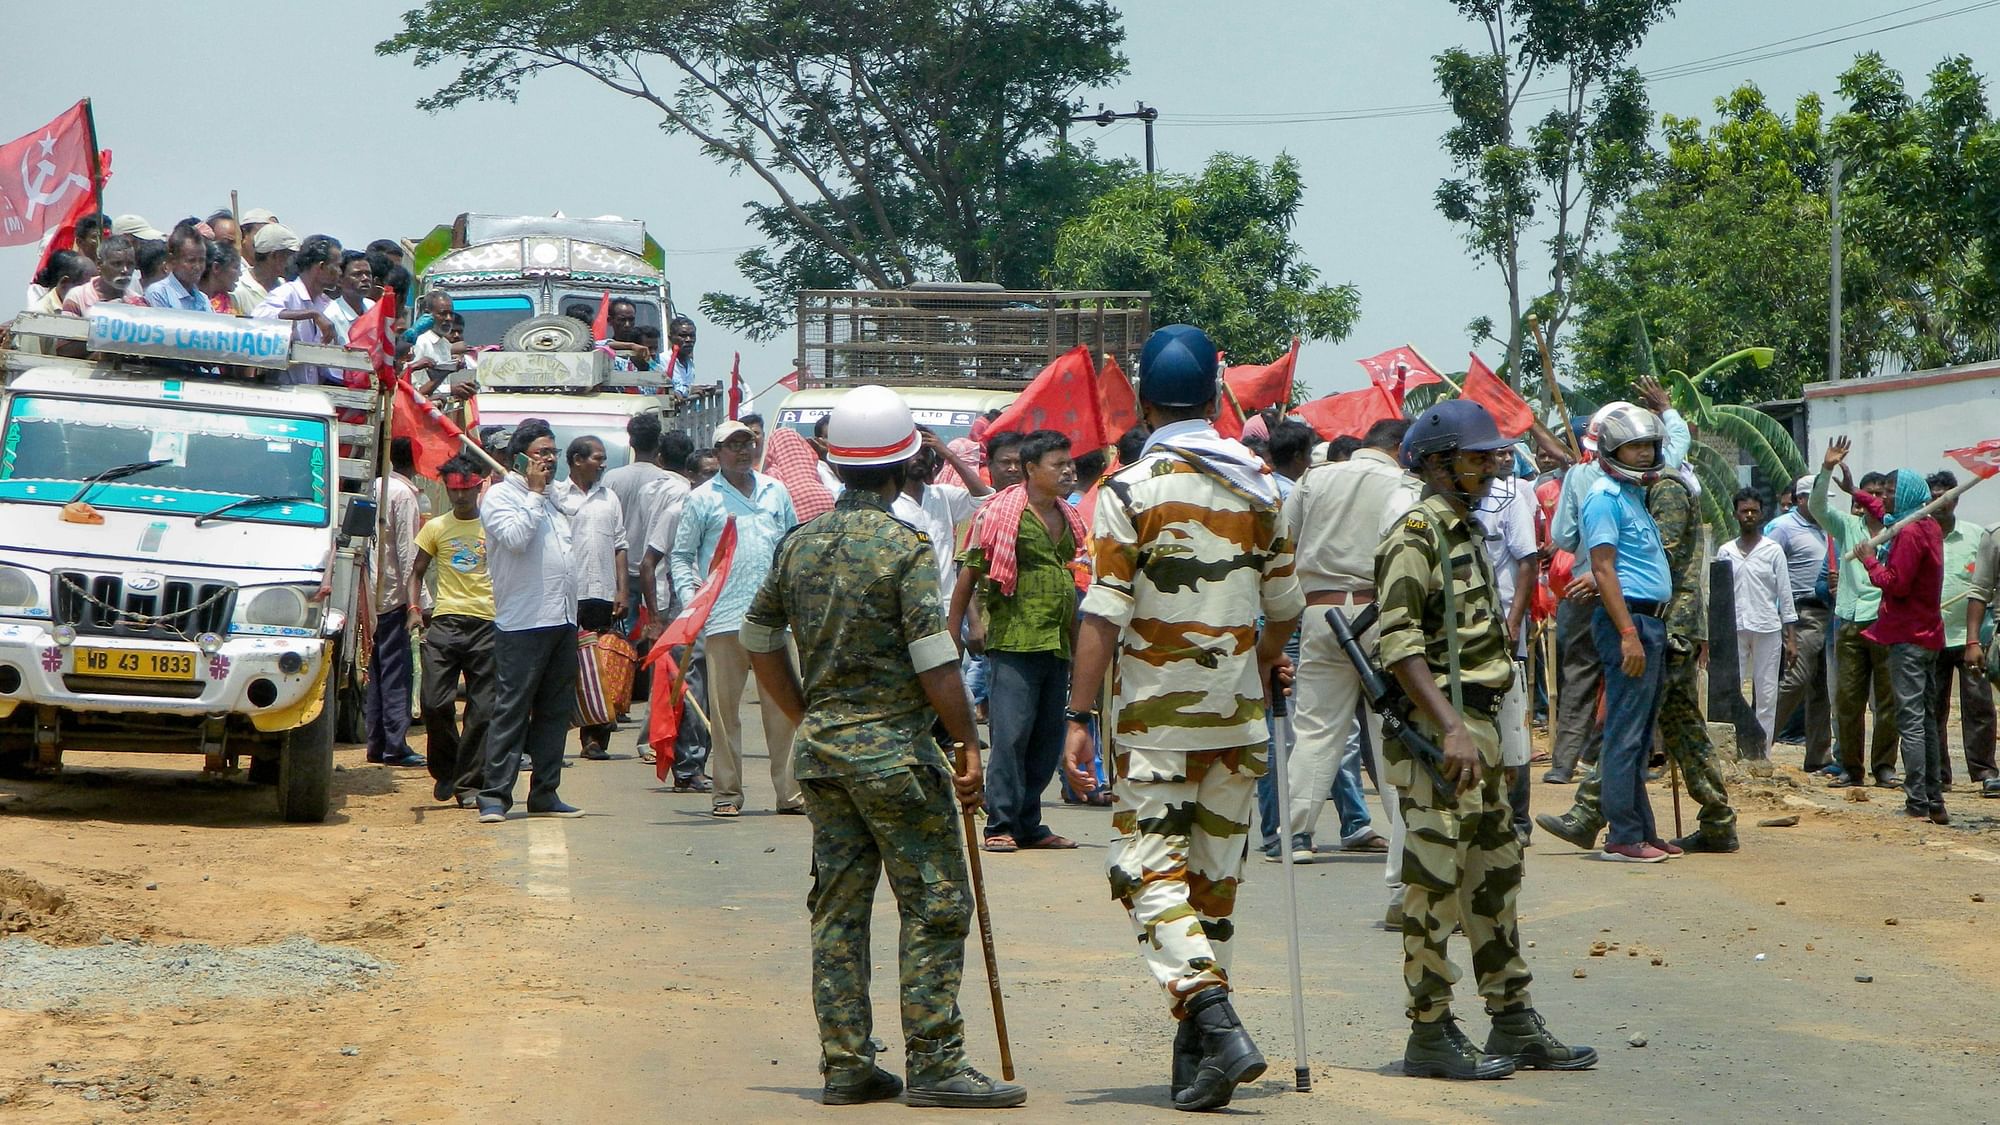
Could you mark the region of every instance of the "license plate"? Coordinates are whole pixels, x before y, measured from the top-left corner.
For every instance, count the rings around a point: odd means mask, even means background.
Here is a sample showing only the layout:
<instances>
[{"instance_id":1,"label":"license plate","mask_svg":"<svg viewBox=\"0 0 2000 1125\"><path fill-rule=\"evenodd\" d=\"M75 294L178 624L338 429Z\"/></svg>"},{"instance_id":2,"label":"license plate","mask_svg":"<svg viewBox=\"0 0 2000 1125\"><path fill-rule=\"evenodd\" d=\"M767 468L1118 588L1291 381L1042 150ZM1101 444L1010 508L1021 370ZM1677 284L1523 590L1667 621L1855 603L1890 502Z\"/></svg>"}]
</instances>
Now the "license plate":
<instances>
[{"instance_id":1,"label":"license plate","mask_svg":"<svg viewBox=\"0 0 2000 1125\"><path fill-rule=\"evenodd\" d=\"M193 653L164 651L77 647L74 658L75 674L119 678L157 680L191 679L195 677L196 663Z\"/></svg>"}]
</instances>

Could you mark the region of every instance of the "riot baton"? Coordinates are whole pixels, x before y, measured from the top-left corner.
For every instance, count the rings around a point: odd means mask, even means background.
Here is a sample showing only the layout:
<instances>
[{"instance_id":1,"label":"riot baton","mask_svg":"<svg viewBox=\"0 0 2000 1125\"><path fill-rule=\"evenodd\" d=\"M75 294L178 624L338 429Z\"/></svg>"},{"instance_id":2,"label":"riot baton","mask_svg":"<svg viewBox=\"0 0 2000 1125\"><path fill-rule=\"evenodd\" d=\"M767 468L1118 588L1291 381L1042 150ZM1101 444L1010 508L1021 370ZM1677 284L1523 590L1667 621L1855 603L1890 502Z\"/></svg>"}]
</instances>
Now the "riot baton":
<instances>
[{"instance_id":1,"label":"riot baton","mask_svg":"<svg viewBox=\"0 0 2000 1125\"><path fill-rule=\"evenodd\" d=\"M1286 928L1295 1042L1295 1089L1310 1093L1311 1081L1306 1051L1305 1022L1302 986L1302 964L1288 779L1287 746L1290 727L1287 700L1278 673L1274 668L1269 681L1272 714L1276 728L1272 740L1273 781L1280 829L1279 854L1284 868L1285 886Z\"/></svg>"}]
</instances>

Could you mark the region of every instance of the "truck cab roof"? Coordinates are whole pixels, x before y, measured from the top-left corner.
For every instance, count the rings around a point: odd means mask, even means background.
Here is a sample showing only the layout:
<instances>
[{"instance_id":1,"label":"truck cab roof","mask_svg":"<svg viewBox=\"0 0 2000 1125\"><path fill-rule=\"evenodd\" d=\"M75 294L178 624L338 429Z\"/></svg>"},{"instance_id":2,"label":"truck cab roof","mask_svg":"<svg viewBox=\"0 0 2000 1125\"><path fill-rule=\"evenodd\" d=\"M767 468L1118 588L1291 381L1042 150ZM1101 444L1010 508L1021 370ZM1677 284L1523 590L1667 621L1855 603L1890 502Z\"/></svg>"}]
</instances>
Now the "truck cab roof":
<instances>
[{"instance_id":1,"label":"truck cab roof","mask_svg":"<svg viewBox=\"0 0 2000 1125\"><path fill-rule=\"evenodd\" d=\"M108 398L243 411L331 416L335 408L328 395L313 387L278 388L252 385L236 382L188 377L178 372L159 370L102 371L84 374L71 368L31 368L10 380L10 390L19 393L45 393L85 397Z\"/></svg>"}]
</instances>

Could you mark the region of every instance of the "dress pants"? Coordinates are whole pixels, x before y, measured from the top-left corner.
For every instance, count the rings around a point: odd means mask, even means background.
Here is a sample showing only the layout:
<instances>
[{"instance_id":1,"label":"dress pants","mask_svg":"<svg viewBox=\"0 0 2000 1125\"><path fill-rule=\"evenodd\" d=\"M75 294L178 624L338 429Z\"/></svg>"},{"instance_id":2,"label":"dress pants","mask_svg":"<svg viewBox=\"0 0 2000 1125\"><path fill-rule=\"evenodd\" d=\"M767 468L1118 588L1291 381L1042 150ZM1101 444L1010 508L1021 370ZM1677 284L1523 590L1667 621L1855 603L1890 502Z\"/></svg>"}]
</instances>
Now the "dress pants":
<instances>
[{"instance_id":1,"label":"dress pants","mask_svg":"<svg viewBox=\"0 0 2000 1125\"><path fill-rule=\"evenodd\" d=\"M1783 672L1779 687L1776 722L1781 729L1796 709L1803 708L1806 727L1805 770L1816 770L1830 763L1832 742L1830 695L1828 684L1827 655L1831 616L1824 604L1804 599L1797 604L1794 657Z\"/></svg>"},{"instance_id":2,"label":"dress pants","mask_svg":"<svg viewBox=\"0 0 2000 1125\"><path fill-rule=\"evenodd\" d=\"M1842 767L1850 780L1865 781L1869 776L1895 772L1898 753L1897 714L1889 672L1888 647L1864 638L1863 631L1873 624L1873 619L1863 622L1840 620L1836 635L1836 672L1834 694L1836 742ZM1872 711L1873 733L1865 731L1865 719ZM1863 763L1864 743L1869 761Z\"/></svg>"},{"instance_id":3,"label":"dress pants","mask_svg":"<svg viewBox=\"0 0 2000 1125\"><path fill-rule=\"evenodd\" d=\"M532 765L528 802L531 809L555 803L563 765L563 749L574 712L577 675L576 626L567 624L517 630L495 629L496 701L494 717L488 731L483 787L479 797L509 807L524 754Z\"/></svg>"},{"instance_id":4,"label":"dress pants","mask_svg":"<svg viewBox=\"0 0 2000 1125\"><path fill-rule=\"evenodd\" d=\"M741 707L742 698L750 670L748 655L735 631L709 633L705 638L711 746L709 764L713 784L712 805L744 808ZM802 807L803 797L793 774L792 745L794 726L775 705L760 701L760 713L777 807L784 809Z\"/></svg>"},{"instance_id":5,"label":"dress pants","mask_svg":"<svg viewBox=\"0 0 2000 1125\"><path fill-rule=\"evenodd\" d=\"M1556 720L1552 744L1551 772L1574 776L1580 764L1595 761L1601 737L1601 722L1598 711L1602 666L1593 638L1591 623L1597 602L1576 603L1566 599L1557 605L1557 685Z\"/></svg>"},{"instance_id":6,"label":"dress pants","mask_svg":"<svg viewBox=\"0 0 2000 1125\"><path fill-rule=\"evenodd\" d=\"M401 757L412 753L406 739L411 725L412 645L408 624L410 609L406 606L397 606L376 616L372 658L366 685L364 711L368 736L367 748L369 760Z\"/></svg>"},{"instance_id":7,"label":"dress pants","mask_svg":"<svg viewBox=\"0 0 2000 1125\"><path fill-rule=\"evenodd\" d=\"M1768 747L1774 737L1780 666L1783 649L1783 630L1757 631L1738 629L1736 635L1739 670L1748 677L1752 685L1753 708Z\"/></svg>"},{"instance_id":8,"label":"dress pants","mask_svg":"<svg viewBox=\"0 0 2000 1125\"><path fill-rule=\"evenodd\" d=\"M434 615L424 634L424 671L422 695L429 773L435 781L451 783L455 794L475 793L483 787L485 749L495 698L495 629L492 620L461 615ZM462 726L459 719L457 697L461 678L467 700Z\"/></svg>"},{"instance_id":9,"label":"dress pants","mask_svg":"<svg viewBox=\"0 0 2000 1125\"><path fill-rule=\"evenodd\" d=\"M1964 646L1944 649L1940 654L1936 674L1936 689L1932 697L1932 715L1942 743L1949 744L1952 683L1956 677L1962 725L1960 741L1969 779L1979 783L2000 773L1995 764L1995 710L1991 685L1982 669L1969 669L1963 664ZM1953 783L1948 745L1941 759L1941 784L1947 788Z\"/></svg>"}]
</instances>

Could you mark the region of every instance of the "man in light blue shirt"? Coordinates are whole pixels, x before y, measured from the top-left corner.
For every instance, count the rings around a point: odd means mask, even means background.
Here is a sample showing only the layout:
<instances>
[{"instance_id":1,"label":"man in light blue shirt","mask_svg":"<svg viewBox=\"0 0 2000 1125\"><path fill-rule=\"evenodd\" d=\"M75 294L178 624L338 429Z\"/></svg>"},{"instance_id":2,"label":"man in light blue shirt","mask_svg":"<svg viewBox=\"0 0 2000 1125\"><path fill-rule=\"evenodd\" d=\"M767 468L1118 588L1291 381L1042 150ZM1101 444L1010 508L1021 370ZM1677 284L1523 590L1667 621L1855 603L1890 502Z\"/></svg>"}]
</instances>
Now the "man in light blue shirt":
<instances>
[{"instance_id":1,"label":"man in light blue shirt","mask_svg":"<svg viewBox=\"0 0 2000 1125\"><path fill-rule=\"evenodd\" d=\"M673 584L682 605L692 601L702 586L725 527L734 519L737 541L733 560L705 627L708 709L712 740L709 761L714 816L737 817L744 805L740 703L750 668L737 633L750 603L769 572L779 540L798 523L790 495L776 480L753 471L760 451L753 430L735 419L718 426L712 435L720 472L689 495L681 513L669 561ZM803 799L792 768L792 724L776 706L759 704L779 812L803 814Z\"/></svg>"},{"instance_id":2,"label":"man in light blue shirt","mask_svg":"<svg viewBox=\"0 0 2000 1125\"><path fill-rule=\"evenodd\" d=\"M1649 410L1622 403L1600 416L1598 445L1604 477L1592 486L1579 509L1580 544L1587 553L1600 600L1590 623L1603 671L1605 703L1603 737L1599 761L1602 809L1610 829L1603 859L1625 862L1656 863L1680 852L1657 833L1645 789L1646 770L1660 703L1666 639L1665 613L1673 592L1667 557L1639 482L1655 469L1660 456L1662 424Z\"/></svg>"},{"instance_id":3,"label":"man in light blue shirt","mask_svg":"<svg viewBox=\"0 0 2000 1125\"><path fill-rule=\"evenodd\" d=\"M192 226L184 225L175 228L168 240L168 275L145 288L144 295L147 304L153 307L206 312L213 311L208 297L199 290L198 285L207 265L207 240Z\"/></svg>"},{"instance_id":4,"label":"man in light blue shirt","mask_svg":"<svg viewBox=\"0 0 2000 1125\"><path fill-rule=\"evenodd\" d=\"M693 321L685 316L675 316L669 323L669 342L675 362L672 370L668 373L673 391L681 395L687 394L694 381L693 355L696 343L696 328Z\"/></svg>"}]
</instances>

